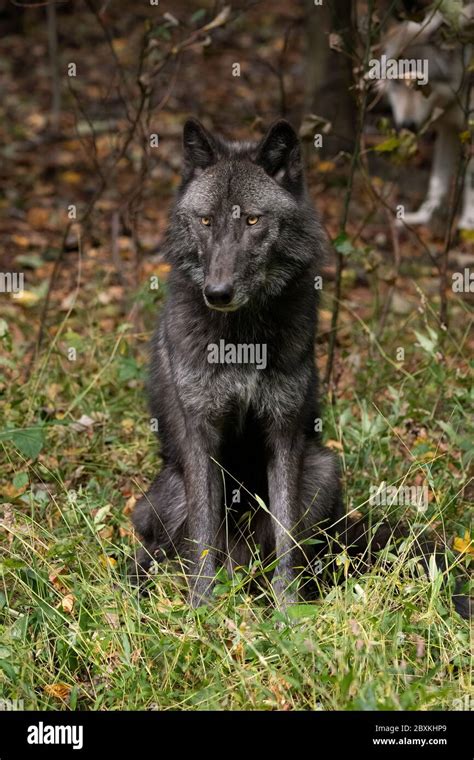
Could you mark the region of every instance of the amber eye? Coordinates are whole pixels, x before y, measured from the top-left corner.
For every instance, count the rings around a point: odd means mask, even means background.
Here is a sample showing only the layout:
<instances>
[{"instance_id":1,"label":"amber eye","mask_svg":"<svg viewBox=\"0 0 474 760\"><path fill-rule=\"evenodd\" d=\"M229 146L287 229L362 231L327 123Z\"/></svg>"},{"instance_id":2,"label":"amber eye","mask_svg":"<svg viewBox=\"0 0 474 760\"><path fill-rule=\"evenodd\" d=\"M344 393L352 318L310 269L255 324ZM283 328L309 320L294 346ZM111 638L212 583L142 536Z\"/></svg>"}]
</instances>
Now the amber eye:
<instances>
[{"instance_id":1,"label":"amber eye","mask_svg":"<svg viewBox=\"0 0 474 760\"><path fill-rule=\"evenodd\" d=\"M252 226L256 224L259 220L259 217L255 215L249 215L246 220L248 225Z\"/></svg>"},{"instance_id":2,"label":"amber eye","mask_svg":"<svg viewBox=\"0 0 474 760\"><path fill-rule=\"evenodd\" d=\"M201 223L205 226L211 226L211 218L209 217L201 217Z\"/></svg>"}]
</instances>

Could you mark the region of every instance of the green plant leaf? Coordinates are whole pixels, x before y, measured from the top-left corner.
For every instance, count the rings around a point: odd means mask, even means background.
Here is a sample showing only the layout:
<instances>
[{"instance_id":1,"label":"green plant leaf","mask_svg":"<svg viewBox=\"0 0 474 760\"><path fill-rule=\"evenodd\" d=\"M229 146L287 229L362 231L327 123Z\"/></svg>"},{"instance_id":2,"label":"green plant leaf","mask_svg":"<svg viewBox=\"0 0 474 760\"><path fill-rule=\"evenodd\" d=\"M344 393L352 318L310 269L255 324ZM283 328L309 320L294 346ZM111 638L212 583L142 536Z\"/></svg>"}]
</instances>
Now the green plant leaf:
<instances>
[{"instance_id":1,"label":"green plant leaf","mask_svg":"<svg viewBox=\"0 0 474 760\"><path fill-rule=\"evenodd\" d=\"M38 456L44 445L44 432L42 427L33 427L13 430L9 430L0 432L0 440L10 440L16 448L28 459L34 459Z\"/></svg>"}]
</instances>

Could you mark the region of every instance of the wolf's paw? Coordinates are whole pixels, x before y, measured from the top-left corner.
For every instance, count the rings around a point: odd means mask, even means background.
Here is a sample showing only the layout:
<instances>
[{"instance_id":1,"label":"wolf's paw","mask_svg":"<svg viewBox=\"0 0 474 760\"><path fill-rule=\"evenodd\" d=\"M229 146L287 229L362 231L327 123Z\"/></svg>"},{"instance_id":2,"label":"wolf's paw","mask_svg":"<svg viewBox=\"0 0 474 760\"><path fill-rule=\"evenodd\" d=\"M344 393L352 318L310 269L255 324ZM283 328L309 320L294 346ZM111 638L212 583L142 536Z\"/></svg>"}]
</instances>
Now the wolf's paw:
<instances>
[{"instance_id":1,"label":"wolf's paw","mask_svg":"<svg viewBox=\"0 0 474 760\"><path fill-rule=\"evenodd\" d=\"M403 218L397 218L396 223L398 227L409 226L427 226L431 225L435 217L435 209L421 207L418 211L405 213Z\"/></svg>"},{"instance_id":2,"label":"wolf's paw","mask_svg":"<svg viewBox=\"0 0 474 760\"><path fill-rule=\"evenodd\" d=\"M154 561L153 553L143 547L137 551L135 556L129 562L127 570L127 576L131 585L143 590L152 573L151 572Z\"/></svg>"},{"instance_id":3,"label":"wolf's paw","mask_svg":"<svg viewBox=\"0 0 474 760\"><path fill-rule=\"evenodd\" d=\"M436 200L426 200L417 211L404 213L403 218L397 218L396 223L398 227L409 226L431 226L435 223L441 221L445 213L442 205Z\"/></svg>"}]
</instances>

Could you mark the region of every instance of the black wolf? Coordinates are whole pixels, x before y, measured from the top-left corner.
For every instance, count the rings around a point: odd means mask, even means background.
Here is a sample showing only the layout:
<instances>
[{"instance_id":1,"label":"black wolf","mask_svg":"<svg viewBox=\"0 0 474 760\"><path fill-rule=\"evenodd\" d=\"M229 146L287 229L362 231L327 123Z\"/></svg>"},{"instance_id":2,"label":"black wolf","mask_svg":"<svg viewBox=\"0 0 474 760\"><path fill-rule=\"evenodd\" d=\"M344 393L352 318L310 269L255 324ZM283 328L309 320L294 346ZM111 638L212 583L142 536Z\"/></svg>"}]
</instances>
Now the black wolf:
<instances>
[{"instance_id":1,"label":"black wolf","mask_svg":"<svg viewBox=\"0 0 474 760\"><path fill-rule=\"evenodd\" d=\"M382 522L368 541L368 523L346 519L337 457L321 444L317 376L314 351L321 264L325 254L325 237L307 194L298 139L289 122L277 121L259 144L227 141L208 133L200 123L190 119L184 126L184 173L167 234L166 257L172 265L167 301L153 341L149 392L152 416L158 420L163 468L146 495L137 504L132 519L142 542L132 570L141 579L153 563L177 557L186 565L191 603L198 606L209 596L217 566L248 566L256 555L275 568L272 579L277 600L284 606L295 602L299 593L312 595L311 578L317 556L327 552L332 541L348 546L354 554L382 548L391 537L404 534ZM433 554L434 546L421 554Z\"/></svg>"},{"instance_id":2,"label":"black wolf","mask_svg":"<svg viewBox=\"0 0 474 760\"><path fill-rule=\"evenodd\" d=\"M318 545L310 541L321 528L328 530L344 517L337 458L319 442L318 382L314 359L319 269L324 255L324 236L307 194L298 139L290 124L282 120L274 124L260 143L229 142L208 133L200 123L191 119L184 126L184 173L167 236L167 258L172 265L167 302L153 342L149 391L152 415L157 418L164 468L134 511L133 522L144 543L137 560L140 571L146 571L152 560L176 555L187 560L191 602L198 605L208 596L217 564L247 565L257 549L263 558L279 560L273 578L277 598L287 603L295 601L298 569L310 565Z\"/></svg>"}]
</instances>

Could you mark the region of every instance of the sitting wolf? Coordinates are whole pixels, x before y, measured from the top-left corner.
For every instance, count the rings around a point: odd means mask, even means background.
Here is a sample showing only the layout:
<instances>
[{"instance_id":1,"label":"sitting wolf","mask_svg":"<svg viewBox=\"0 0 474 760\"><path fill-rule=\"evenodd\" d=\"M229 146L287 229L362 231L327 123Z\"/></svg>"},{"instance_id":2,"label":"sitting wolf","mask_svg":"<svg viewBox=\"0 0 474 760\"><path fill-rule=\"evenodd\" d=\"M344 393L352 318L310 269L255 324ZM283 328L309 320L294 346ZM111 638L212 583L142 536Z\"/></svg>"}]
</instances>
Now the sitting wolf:
<instances>
[{"instance_id":1,"label":"sitting wolf","mask_svg":"<svg viewBox=\"0 0 474 760\"><path fill-rule=\"evenodd\" d=\"M384 54L388 60L403 59L422 62L428 69L428 86L414 87L414 76L408 76L382 81L379 86L385 93L390 103L397 128L406 128L414 132L432 124L437 133L432 168L427 196L418 211L405 214L402 222L411 225L428 225L439 217L446 210L451 182L454 176L459 154L460 133L467 129L469 111L472 120L474 102L469 67L474 48L472 44L474 32L474 2L460 10L458 22L460 40L471 40L471 44L441 44L440 39L446 20L441 11L430 12L422 22L405 21L397 25L386 41ZM474 155L468 163L465 177L462 210L458 223L460 229L474 230Z\"/></svg>"},{"instance_id":2,"label":"sitting wolf","mask_svg":"<svg viewBox=\"0 0 474 760\"><path fill-rule=\"evenodd\" d=\"M382 522L374 531L364 519L351 520L345 515L337 456L321 445L317 374L314 355L320 267L324 257L325 238L307 193L298 139L291 125L282 120L275 123L259 144L229 142L208 133L200 123L191 119L184 126L184 172L167 235L167 260L172 264L166 304L153 340L149 392L152 414L158 421L163 468L145 496L137 503L132 519L142 542L131 571L140 582L154 562L177 557L185 564L191 604L198 606L209 596L218 566L248 566L256 556L276 566L272 577L277 602L283 607L314 593L315 559L334 547L345 546L352 555L382 548L391 538L407 534ZM460 595L454 600L459 613L467 615L468 599ZM427 545L421 555L432 556L436 547Z\"/></svg>"},{"instance_id":3,"label":"sitting wolf","mask_svg":"<svg viewBox=\"0 0 474 760\"><path fill-rule=\"evenodd\" d=\"M191 602L197 606L208 596L217 565L247 565L258 549L264 559L279 559L273 580L277 598L286 604L296 600L297 567L310 566L319 543L304 543L322 527L329 530L344 518L337 458L319 442L318 382L314 359L319 269L323 258L324 236L307 194L298 139L289 123L278 120L259 144L229 142L208 133L200 123L191 119L184 126L184 172L167 237L167 258L172 265L165 308L153 342L149 391L152 415L158 420L163 469L134 512L133 520L144 546L137 559L139 571L147 571L152 560L176 555L187 560ZM265 356L265 362L255 363L256 356Z\"/></svg>"}]
</instances>

